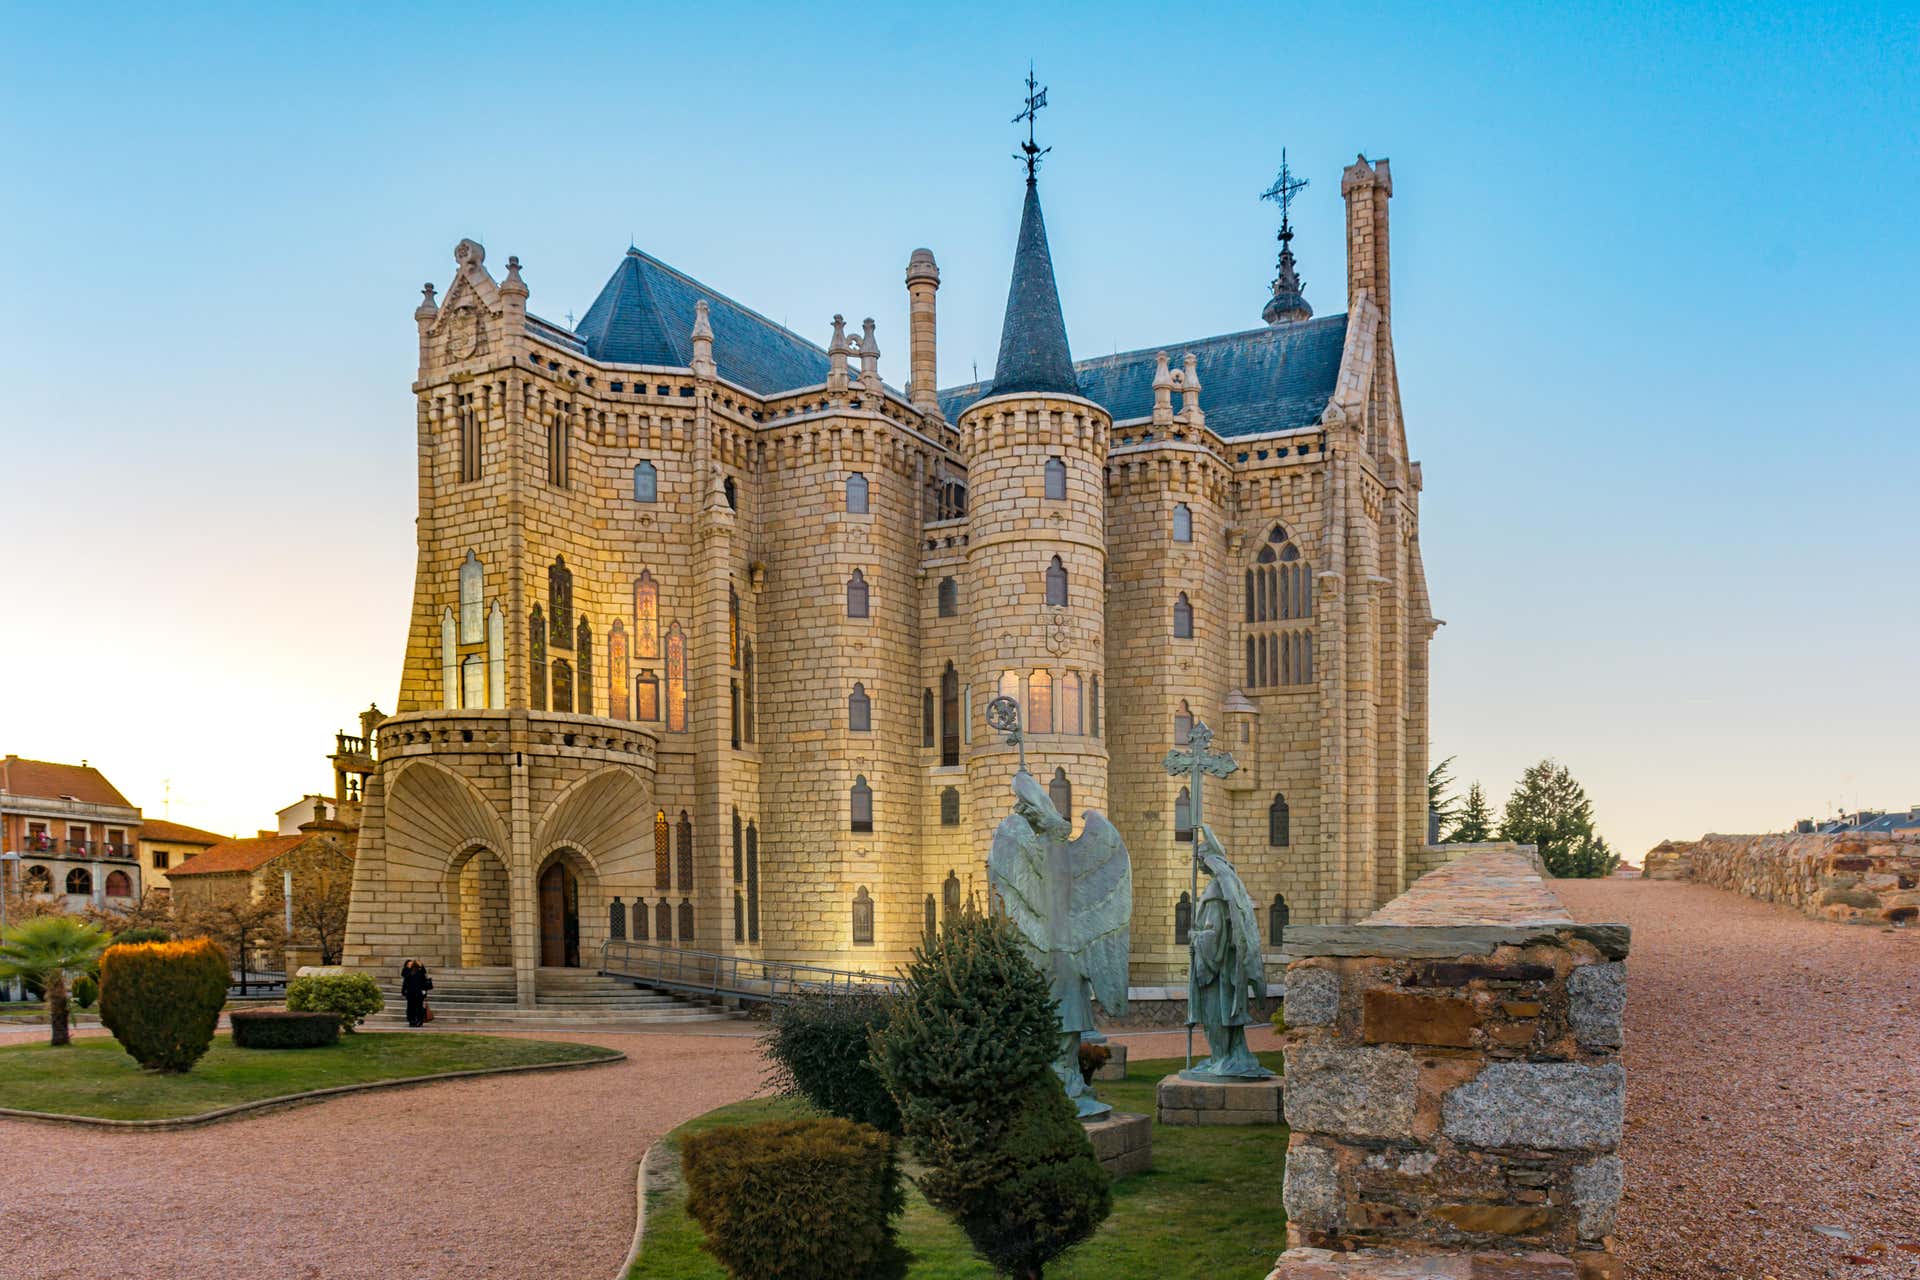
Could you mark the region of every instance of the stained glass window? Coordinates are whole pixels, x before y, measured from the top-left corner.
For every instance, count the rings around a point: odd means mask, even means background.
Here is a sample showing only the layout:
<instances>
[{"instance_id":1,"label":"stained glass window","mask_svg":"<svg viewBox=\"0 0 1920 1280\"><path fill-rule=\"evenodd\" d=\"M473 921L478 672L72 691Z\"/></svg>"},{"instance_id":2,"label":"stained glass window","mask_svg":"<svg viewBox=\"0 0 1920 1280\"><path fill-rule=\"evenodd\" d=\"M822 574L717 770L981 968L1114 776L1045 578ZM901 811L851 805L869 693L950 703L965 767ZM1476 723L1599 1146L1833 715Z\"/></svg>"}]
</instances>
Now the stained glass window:
<instances>
[{"instance_id":1,"label":"stained glass window","mask_svg":"<svg viewBox=\"0 0 1920 1280\"><path fill-rule=\"evenodd\" d=\"M1056 717L1057 732L1076 735L1082 734L1082 690L1081 679L1077 673L1067 672L1058 681Z\"/></svg>"},{"instance_id":2,"label":"stained glass window","mask_svg":"<svg viewBox=\"0 0 1920 1280\"><path fill-rule=\"evenodd\" d=\"M729 665L736 668L739 666L739 646L740 620L739 599L733 584L728 582L728 643Z\"/></svg>"},{"instance_id":3,"label":"stained glass window","mask_svg":"<svg viewBox=\"0 0 1920 1280\"><path fill-rule=\"evenodd\" d=\"M673 910L668 900L664 897L656 904L655 915L655 929L658 940L664 942L673 941Z\"/></svg>"},{"instance_id":4,"label":"stained glass window","mask_svg":"<svg viewBox=\"0 0 1920 1280\"><path fill-rule=\"evenodd\" d=\"M592 680L592 633L587 619L583 615L577 629L576 645L578 674L577 700L576 711L580 714L593 715Z\"/></svg>"},{"instance_id":5,"label":"stained glass window","mask_svg":"<svg viewBox=\"0 0 1920 1280\"><path fill-rule=\"evenodd\" d=\"M1054 733L1052 682L1051 674L1043 669L1034 669L1028 677L1028 698L1026 726L1030 733Z\"/></svg>"},{"instance_id":6,"label":"stained glass window","mask_svg":"<svg viewBox=\"0 0 1920 1280\"><path fill-rule=\"evenodd\" d=\"M552 709L556 712L570 713L573 709L573 672L568 659L560 658L553 660L551 668L551 687Z\"/></svg>"},{"instance_id":7,"label":"stained glass window","mask_svg":"<svg viewBox=\"0 0 1920 1280\"><path fill-rule=\"evenodd\" d=\"M746 832L747 848L747 882L748 942L760 941L758 828L754 821L749 821Z\"/></svg>"},{"instance_id":8,"label":"stained glass window","mask_svg":"<svg viewBox=\"0 0 1920 1280\"><path fill-rule=\"evenodd\" d=\"M616 719L629 719L629 701L630 691L626 634L623 621L616 618L609 631L607 645L607 655L609 671L609 716Z\"/></svg>"},{"instance_id":9,"label":"stained glass window","mask_svg":"<svg viewBox=\"0 0 1920 1280\"><path fill-rule=\"evenodd\" d=\"M734 882L739 883L744 879L744 842L743 825L738 809L733 809L731 817L732 852L732 872Z\"/></svg>"},{"instance_id":10,"label":"stained glass window","mask_svg":"<svg viewBox=\"0 0 1920 1280\"><path fill-rule=\"evenodd\" d=\"M687 725L687 706L685 641L678 624L670 625L666 641L666 728L672 732L685 732Z\"/></svg>"},{"instance_id":11,"label":"stained glass window","mask_svg":"<svg viewBox=\"0 0 1920 1280\"><path fill-rule=\"evenodd\" d=\"M936 738L934 691L930 689L923 689L922 706L922 749L933 749Z\"/></svg>"},{"instance_id":12,"label":"stained glass window","mask_svg":"<svg viewBox=\"0 0 1920 1280\"><path fill-rule=\"evenodd\" d=\"M664 890L671 886L671 856L668 820L664 810L657 810L654 823L654 888Z\"/></svg>"},{"instance_id":13,"label":"stained glass window","mask_svg":"<svg viewBox=\"0 0 1920 1280\"><path fill-rule=\"evenodd\" d=\"M660 656L659 641L658 589L650 570L643 570L634 585L634 613L635 617L634 656L639 659L656 659Z\"/></svg>"},{"instance_id":14,"label":"stained glass window","mask_svg":"<svg viewBox=\"0 0 1920 1280\"><path fill-rule=\"evenodd\" d=\"M556 650L571 647L573 625L572 602L572 574L565 564L563 556L557 556L549 568L549 590L548 613L551 641Z\"/></svg>"},{"instance_id":15,"label":"stained glass window","mask_svg":"<svg viewBox=\"0 0 1920 1280\"><path fill-rule=\"evenodd\" d=\"M852 903L852 942L856 945L872 945L874 941L874 905L866 886L861 886L857 891Z\"/></svg>"},{"instance_id":16,"label":"stained glass window","mask_svg":"<svg viewBox=\"0 0 1920 1280\"><path fill-rule=\"evenodd\" d=\"M484 593L484 570L475 553L470 550L458 573L459 595L459 643L463 645L484 643L483 597Z\"/></svg>"},{"instance_id":17,"label":"stained glass window","mask_svg":"<svg viewBox=\"0 0 1920 1280\"><path fill-rule=\"evenodd\" d=\"M744 700L744 738L749 743L756 741L756 679L754 651L751 639L742 643L742 661Z\"/></svg>"},{"instance_id":18,"label":"stained glass window","mask_svg":"<svg viewBox=\"0 0 1920 1280\"><path fill-rule=\"evenodd\" d=\"M531 611L529 622L529 704L532 710L544 711L547 707L546 656L546 626L541 609L537 604Z\"/></svg>"},{"instance_id":19,"label":"stained glass window","mask_svg":"<svg viewBox=\"0 0 1920 1280\"><path fill-rule=\"evenodd\" d=\"M679 885L683 893L689 891L693 884L694 850L694 830L687 811L681 810L676 827L676 868Z\"/></svg>"},{"instance_id":20,"label":"stained glass window","mask_svg":"<svg viewBox=\"0 0 1920 1280\"><path fill-rule=\"evenodd\" d=\"M1174 926L1175 944L1179 946L1189 945L1191 939L1192 903L1188 893L1182 892L1176 905Z\"/></svg>"},{"instance_id":21,"label":"stained glass window","mask_svg":"<svg viewBox=\"0 0 1920 1280\"><path fill-rule=\"evenodd\" d=\"M1276 893L1269 912L1270 945L1278 949L1283 944L1285 930L1290 922L1290 908L1283 895Z\"/></svg>"},{"instance_id":22,"label":"stained glass window","mask_svg":"<svg viewBox=\"0 0 1920 1280\"><path fill-rule=\"evenodd\" d=\"M642 671L635 681L635 696L634 719L642 721L652 722L660 720L660 684L657 676L652 670Z\"/></svg>"}]
</instances>

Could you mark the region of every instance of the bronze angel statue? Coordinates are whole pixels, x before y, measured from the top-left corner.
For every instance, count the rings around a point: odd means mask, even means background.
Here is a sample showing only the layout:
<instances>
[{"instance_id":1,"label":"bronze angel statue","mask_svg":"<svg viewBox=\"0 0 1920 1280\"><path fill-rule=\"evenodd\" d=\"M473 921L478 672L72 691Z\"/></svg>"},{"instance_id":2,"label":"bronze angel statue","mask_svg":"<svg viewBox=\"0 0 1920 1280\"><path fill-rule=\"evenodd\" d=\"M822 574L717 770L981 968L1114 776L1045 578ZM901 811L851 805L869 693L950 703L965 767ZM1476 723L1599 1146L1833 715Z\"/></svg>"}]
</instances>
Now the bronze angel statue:
<instances>
[{"instance_id":1,"label":"bronze angel statue","mask_svg":"<svg viewBox=\"0 0 1920 1280\"><path fill-rule=\"evenodd\" d=\"M993 838L988 869L996 901L1022 934L1038 969L1048 978L1060 1017L1060 1052L1052 1066L1083 1119L1104 1114L1112 1108L1096 1099L1079 1072L1079 1048L1083 1034L1094 1032L1092 997L1112 1016L1126 1013L1132 881L1129 854L1119 833L1101 813L1089 810L1083 816L1082 834L1069 842L1070 821L1054 807L1047 790L1023 768L1014 776L1015 811L999 825Z\"/></svg>"}]
</instances>

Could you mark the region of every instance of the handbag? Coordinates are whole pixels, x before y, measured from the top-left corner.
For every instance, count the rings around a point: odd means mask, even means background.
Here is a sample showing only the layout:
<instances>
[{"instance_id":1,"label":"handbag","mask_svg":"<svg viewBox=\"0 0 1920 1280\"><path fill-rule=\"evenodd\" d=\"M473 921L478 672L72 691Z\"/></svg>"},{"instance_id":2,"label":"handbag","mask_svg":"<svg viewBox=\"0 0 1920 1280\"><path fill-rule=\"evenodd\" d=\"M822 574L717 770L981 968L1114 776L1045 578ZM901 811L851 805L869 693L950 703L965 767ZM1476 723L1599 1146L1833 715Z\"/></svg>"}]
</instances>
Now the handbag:
<instances>
[{"instance_id":1,"label":"handbag","mask_svg":"<svg viewBox=\"0 0 1920 1280\"><path fill-rule=\"evenodd\" d=\"M435 1016L434 1011L423 1000L423 1022L431 1022Z\"/></svg>"}]
</instances>

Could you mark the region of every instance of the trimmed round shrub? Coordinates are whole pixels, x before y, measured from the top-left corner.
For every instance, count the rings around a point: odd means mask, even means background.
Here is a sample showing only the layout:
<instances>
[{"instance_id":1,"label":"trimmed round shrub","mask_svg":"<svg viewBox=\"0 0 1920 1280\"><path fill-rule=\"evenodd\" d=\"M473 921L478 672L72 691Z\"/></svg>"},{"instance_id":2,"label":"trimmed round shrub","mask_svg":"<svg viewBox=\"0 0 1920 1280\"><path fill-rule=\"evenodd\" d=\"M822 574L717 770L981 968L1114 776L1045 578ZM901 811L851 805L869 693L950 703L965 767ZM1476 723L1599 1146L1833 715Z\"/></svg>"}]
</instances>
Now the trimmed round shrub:
<instances>
[{"instance_id":1,"label":"trimmed round shrub","mask_svg":"<svg viewBox=\"0 0 1920 1280\"><path fill-rule=\"evenodd\" d=\"M685 1137L681 1150L689 1213L706 1233L705 1249L739 1280L778 1276L786 1280L875 1280L902 1275L906 1258L896 1243L892 1219L903 1208L904 1200L893 1140L876 1129L838 1118L818 1117L712 1129Z\"/></svg>"},{"instance_id":2,"label":"trimmed round shrub","mask_svg":"<svg viewBox=\"0 0 1920 1280\"><path fill-rule=\"evenodd\" d=\"M101 1020L131 1056L145 1068L167 1073L186 1072L210 1047L231 976L226 955L220 945L209 938L112 946L101 956Z\"/></svg>"},{"instance_id":3,"label":"trimmed round shrub","mask_svg":"<svg viewBox=\"0 0 1920 1280\"><path fill-rule=\"evenodd\" d=\"M131 945L139 943L172 941L174 935L166 929L154 926L135 926L122 931L115 935L114 941L116 945Z\"/></svg>"},{"instance_id":4,"label":"trimmed round shrub","mask_svg":"<svg viewBox=\"0 0 1920 1280\"><path fill-rule=\"evenodd\" d=\"M287 984L287 1010L299 1012L329 1012L339 1015L341 1031L351 1033L357 1024L383 1008L383 998L377 984L370 976L359 973L298 977Z\"/></svg>"},{"instance_id":5,"label":"trimmed round shrub","mask_svg":"<svg viewBox=\"0 0 1920 1280\"><path fill-rule=\"evenodd\" d=\"M256 1009L232 1011L229 1015L234 1045L241 1048L258 1049L295 1049L330 1046L338 1043L342 1022L341 1016L334 1012Z\"/></svg>"},{"instance_id":6,"label":"trimmed round shrub","mask_svg":"<svg viewBox=\"0 0 1920 1280\"><path fill-rule=\"evenodd\" d=\"M810 993L775 1011L760 1044L774 1066L770 1082L786 1095L802 1097L820 1111L897 1135L902 1131L899 1110L870 1058L871 1035L887 1027L895 997L884 989L852 993Z\"/></svg>"},{"instance_id":7,"label":"trimmed round shrub","mask_svg":"<svg viewBox=\"0 0 1920 1280\"><path fill-rule=\"evenodd\" d=\"M99 995L99 987L97 981L90 975L83 975L75 980L72 990L73 1001L79 1008L88 1009L93 1006Z\"/></svg>"}]
</instances>

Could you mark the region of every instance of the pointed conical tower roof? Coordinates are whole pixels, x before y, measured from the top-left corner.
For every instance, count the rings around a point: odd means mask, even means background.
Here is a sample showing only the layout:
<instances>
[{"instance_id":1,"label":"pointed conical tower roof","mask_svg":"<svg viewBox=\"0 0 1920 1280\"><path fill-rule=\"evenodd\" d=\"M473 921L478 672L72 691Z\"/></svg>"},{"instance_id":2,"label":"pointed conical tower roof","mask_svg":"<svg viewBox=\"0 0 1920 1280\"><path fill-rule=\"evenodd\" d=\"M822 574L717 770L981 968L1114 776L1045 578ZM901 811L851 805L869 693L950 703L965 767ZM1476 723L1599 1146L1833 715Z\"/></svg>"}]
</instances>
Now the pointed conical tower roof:
<instances>
[{"instance_id":1,"label":"pointed conical tower roof","mask_svg":"<svg viewBox=\"0 0 1920 1280\"><path fill-rule=\"evenodd\" d=\"M993 384L988 395L1030 392L1080 394L1067 339L1036 182L1029 176Z\"/></svg>"}]
</instances>

